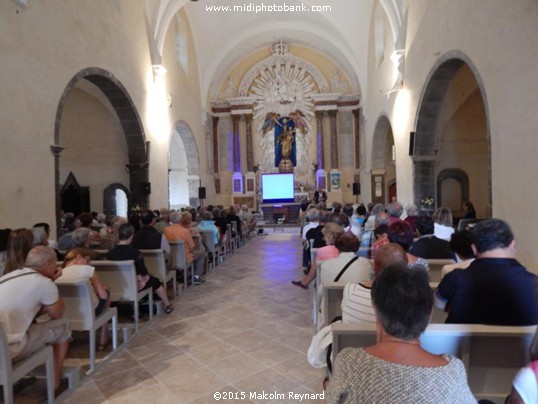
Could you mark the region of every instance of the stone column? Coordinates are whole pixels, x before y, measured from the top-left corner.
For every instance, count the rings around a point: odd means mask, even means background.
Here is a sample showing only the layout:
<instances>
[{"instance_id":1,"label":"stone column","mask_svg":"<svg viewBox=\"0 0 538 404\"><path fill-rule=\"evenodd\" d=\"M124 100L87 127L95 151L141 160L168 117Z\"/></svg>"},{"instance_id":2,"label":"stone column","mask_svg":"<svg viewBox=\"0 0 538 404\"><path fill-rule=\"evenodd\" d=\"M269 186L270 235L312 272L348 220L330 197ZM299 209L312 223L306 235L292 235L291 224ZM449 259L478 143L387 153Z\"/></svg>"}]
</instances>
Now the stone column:
<instances>
[{"instance_id":1,"label":"stone column","mask_svg":"<svg viewBox=\"0 0 538 404\"><path fill-rule=\"evenodd\" d=\"M360 170L361 160L360 162L361 156L361 148L360 125L360 110L359 108L352 111L354 118L354 128L355 156L355 168Z\"/></svg>"},{"instance_id":2,"label":"stone column","mask_svg":"<svg viewBox=\"0 0 538 404\"><path fill-rule=\"evenodd\" d=\"M219 118L218 116L214 116L212 117L213 129L212 127L213 133L213 159L214 173L218 173L219 171L219 152L218 147L219 143L218 138L218 126Z\"/></svg>"},{"instance_id":3,"label":"stone column","mask_svg":"<svg viewBox=\"0 0 538 404\"><path fill-rule=\"evenodd\" d=\"M324 144L323 137L324 139L323 126L323 117L324 111L316 111L315 114L316 118L317 134L317 159L318 169L320 170L324 169L325 164L324 163Z\"/></svg>"},{"instance_id":4,"label":"stone column","mask_svg":"<svg viewBox=\"0 0 538 404\"><path fill-rule=\"evenodd\" d=\"M232 115L232 121L233 127L232 131L233 135L233 162L234 172L241 172L241 159L239 129L239 125L240 115Z\"/></svg>"},{"instance_id":5,"label":"stone column","mask_svg":"<svg viewBox=\"0 0 538 404\"><path fill-rule=\"evenodd\" d=\"M336 120L337 114L337 110L332 110L328 112L330 119L331 141L331 168L336 170L339 166L338 145L337 128L337 124Z\"/></svg>"},{"instance_id":6,"label":"stone column","mask_svg":"<svg viewBox=\"0 0 538 404\"><path fill-rule=\"evenodd\" d=\"M247 168L247 172L252 172L254 164L253 163L253 150L252 127L252 122L253 114L244 114L245 121L246 125L246 152Z\"/></svg>"},{"instance_id":7,"label":"stone column","mask_svg":"<svg viewBox=\"0 0 538 404\"><path fill-rule=\"evenodd\" d=\"M55 183L55 192L56 196L55 200L56 220L56 234L59 239L59 232L61 228L61 220L60 216L61 208L61 197L60 192L61 188L60 179L60 159L61 153L65 147L58 145L49 146L54 157Z\"/></svg>"}]
</instances>

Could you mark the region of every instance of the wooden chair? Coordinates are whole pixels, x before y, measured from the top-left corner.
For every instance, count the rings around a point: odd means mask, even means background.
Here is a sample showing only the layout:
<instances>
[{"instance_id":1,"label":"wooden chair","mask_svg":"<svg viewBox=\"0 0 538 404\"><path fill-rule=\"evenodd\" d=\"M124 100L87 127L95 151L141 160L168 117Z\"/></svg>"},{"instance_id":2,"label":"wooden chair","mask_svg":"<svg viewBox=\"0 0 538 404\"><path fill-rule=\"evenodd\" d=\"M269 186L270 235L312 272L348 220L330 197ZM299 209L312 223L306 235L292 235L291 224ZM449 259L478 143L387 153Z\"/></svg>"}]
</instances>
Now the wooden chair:
<instances>
[{"instance_id":1,"label":"wooden chair","mask_svg":"<svg viewBox=\"0 0 538 404\"><path fill-rule=\"evenodd\" d=\"M233 235L234 243L235 243L234 248L236 250L240 248L241 244L240 238L238 230L237 222L236 221L232 221L231 224L232 230L232 234L236 235L234 237Z\"/></svg>"},{"instance_id":2,"label":"wooden chair","mask_svg":"<svg viewBox=\"0 0 538 404\"><path fill-rule=\"evenodd\" d=\"M0 384L3 388L3 399L5 404L14 404L13 389L14 384L36 368L44 364L46 369L47 402L50 404L54 403L54 385L55 379L54 371L53 348L50 346L46 346L25 359L12 363L8 342L1 321L0 324Z\"/></svg>"},{"instance_id":3,"label":"wooden chair","mask_svg":"<svg viewBox=\"0 0 538 404\"><path fill-rule=\"evenodd\" d=\"M171 250L170 256L172 268L173 270L182 271L184 278L183 287L185 292L187 290L189 270L190 270L191 280L191 284L193 284L194 274L194 261L187 265L186 250L184 241L169 241L170 246Z\"/></svg>"},{"instance_id":4,"label":"wooden chair","mask_svg":"<svg viewBox=\"0 0 538 404\"><path fill-rule=\"evenodd\" d=\"M89 373L95 370L96 348L96 333L98 329L105 326L110 320L112 323L112 341L113 351L106 357L109 357L114 354L117 348L117 308L107 308L99 315L95 317L95 311L93 306L92 297L93 292L92 287L89 281L73 282L56 282L59 289L59 293L65 305L65 311L64 315L70 320L71 329L77 331L89 331L89 348L90 368Z\"/></svg>"},{"instance_id":5,"label":"wooden chair","mask_svg":"<svg viewBox=\"0 0 538 404\"><path fill-rule=\"evenodd\" d=\"M109 286L111 300L115 302L132 302L134 310L135 324L135 332L139 333L139 301L147 296L149 304L149 319L153 320L153 295L151 287L138 292L138 286L136 272L133 260L119 261L112 261L104 260L102 261L92 261L92 266L94 266L102 283Z\"/></svg>"},{"instance_id":6,"label":"wooden chair","mask_svg":"<svg viewBox=\"0 0 538 404\"><path fill-rule=\"evenodd\" d=\"M177 297L177 275L176 271L168 270L167 267L164 252L162 249L149 249L147 250L140 250L143 255L145 264L150 274L158 278L165 286L165 290L169 281L172 281L173 294L174 298Z\"/></svg>"},{"instance_id":7,"label":"wooden chair","mask_svg":"<svg viewBox=\"0 0 538 404\"><path fill-rule=\"evenodd\" d=\"M204 273L210 272L209 271L209 254L202 241L202 236L198 234L199 235L193 235L193 239L195 244L195 246L194 250L198 251L205 250L204 263Z\"/></svg>"},{"instance_id":8,"label":"wooden chair","mask_svg":"<svg viewBox=\"0 0 538 404\"><path fill-rule=\"evenodd\" d=\"M519 369L530 361L529 350L532 339L536 331L536 326L515 327L511 326L492 326L477 324L430 324L420 338L422 347L433 354L449 354L460 358L465 366L471 391L479 399L486 399L502 403L511 390L512 379ZM348 324L338 323L331 326L333 337L333 364L336 354L346 347L362 347L376 344L376 324Z\"/></svg>"},{"instance_id":9,"label":"wooden chair","mask_svg":"<svg viewBox=\"0 0 538 404\"><path fill-rule=\"evenodd\" d=\"M231 225L232 224L228 223L227 226L226 240L227 250L229 254L231 254L235 252L235 238L233 235Z\"/></svg>"},{"instance_id":10,"label":"wooden chair","mask_svg":"<svg viewBox=\"0 0 538 404\"><path fill-rule=\"evenodd\" d=\"M201 243L205 246L207 252L211 254L213 258L212 260L208 260L209 262L209 271L212 271L219 264L220 254L222 247L218 245L216 247L214 243L213 231L209 230L200 230Z\"/></svg>"}]
</instances>

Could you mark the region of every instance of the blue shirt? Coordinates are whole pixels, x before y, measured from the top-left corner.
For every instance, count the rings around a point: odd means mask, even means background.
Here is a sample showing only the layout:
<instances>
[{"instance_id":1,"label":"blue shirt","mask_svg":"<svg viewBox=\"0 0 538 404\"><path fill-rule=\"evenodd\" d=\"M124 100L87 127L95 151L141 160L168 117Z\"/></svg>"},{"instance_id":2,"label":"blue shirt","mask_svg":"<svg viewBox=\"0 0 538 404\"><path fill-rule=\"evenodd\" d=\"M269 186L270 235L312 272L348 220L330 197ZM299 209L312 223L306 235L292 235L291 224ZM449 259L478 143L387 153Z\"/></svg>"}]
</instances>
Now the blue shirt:
<instances>
[{"instance_id":1,"label":"blue shirt","mask_svg":"<svg viewBox=\"0 0 538 404\"><path fill-rule=\"evenodd\" d=\"M446 302L449 312L446 323L456 323L521 326L526 325L533 325L538 323L538 310L536 296L537 276L529 272L514 259L508 258L478 258L466 269L457 269L447 274L440 283L436 292L437 298Z\"/></svg>"}]
</instances>

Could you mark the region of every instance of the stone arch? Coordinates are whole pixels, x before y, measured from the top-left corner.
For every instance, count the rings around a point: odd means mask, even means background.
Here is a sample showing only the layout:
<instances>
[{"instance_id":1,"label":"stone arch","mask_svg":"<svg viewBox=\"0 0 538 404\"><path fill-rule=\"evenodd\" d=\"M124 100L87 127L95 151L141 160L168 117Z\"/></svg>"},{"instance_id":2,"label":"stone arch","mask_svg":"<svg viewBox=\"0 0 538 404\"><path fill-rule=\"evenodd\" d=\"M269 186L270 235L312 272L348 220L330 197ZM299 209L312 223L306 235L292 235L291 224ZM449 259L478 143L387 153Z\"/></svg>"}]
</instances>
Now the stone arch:
<instances>
[{"instance_id":1,"label":"stone arch","mask_svg":"<svg viewBox=\"0 0 538 404\"><path fill-rule=\"evenodd\" d=\"M391 125L389 119L385 114L381 114L377 119L377 123L374 130L372 148L372 171L371 175L372 189L372 202L384 204L388 202L389 188L392 187L396 188L397 181L395 167L392 161L392 156L389 160L388 156L392 154L392 147L394 144L394 139Z\"/></svg>"},{"instance_id":2,"label":"stone arch","mask_svg":"<svg viewBox=\"0 0 538 404\"><path fill-rule=\"evenodd\" d=\"M189 125L184 121L179 121L175 126L170 141L169 174L169 184L171 199L173 199L174 192L178 187L184 192L187 187L188 199L188 203L184 202L190 206L196 206L199 204L198 193L198 189L200 185L200 173L199 154L193 133ZM179 176L173 173L177 170L186 170L186 175ZM180 184L173 182L179 178Z\"/></svg>"},{"instance_id":3,"label":"stone arch","mask_svg":"<svg viewBox=\"0 0 538 404\"><path fill-rule=\"evenodd\" d=\"M491 173L491 143L489 117L489 111L485 87L478 70L467 55L459 51L451 51L442 56L432 68L428 76L420 97L419 110L416 116L413 160L414 170L414 193L415 203L419 203L422 197L436 194L435 176L437 156L442 145L441 141L438 137L439 129L439 124L438 120L443 102L457 73L464 67L468 68L472 75L481 98L485 120L485 135L488 146L487 155L487 197L489 210L492 200L491 186L492 182Z\"/></svg>"},{"instance_id":4,"label":"stone arch","mask_svg":"<svg viewBox=\"0 0 538 404\"><path fill-rule=\"evenodd\" d=\"M439 205L443 205L443 183L447 180L455 180L459 185L460 190L459 201L459 206L457 206L457 211L461 207L463 202L469 200L469 178L467 174L464 170L456 168L449 168L443 170L438 173L436 183L436 200L439 201ZM454 207L451 207L454 212Z\"/></svg>"},{"instance_id":5,"label":"stone arch","mask_svg":"<svg viewBox=\"0 0 538 404\"><path fill-rule=\"evenodd\" d=\"M390 122L386 115L383 114L378 117L376 126L374 130L373 140L372 147L372 168L376 168L376 169L385 167L385 160L387 144L387 135L390 131L392 134L392 130Z\"/></svg>"},{"instance_id":6,"label":"stone arch","mask_svg":"<svg viewBox=\"0 0 538 404\"><path fill-rule=\"evenodd\" d=\"M55 144L52 148L55 158L56 207L57 215L57 225L59 229L60 217L60 157L62 149L60 135L60 124L66 101L69 94L80 80L87 80L96 86L108 100L117 115L125 136L129 163L125 166L129 173L129 193L131 206L137 205L143 208L147 208L149 204L149 197L143 190L142 183L149 182L149 168L148 149L142 124L134 103L124 85L108 71L95 67L84 69L75 74L66 86L59 101L55 120L54 135Z\"/></svg>"},{"instance_id":7,"label":"stone arch","mask_svg":"<svg viewBox=\"0 0 538 404\"><path fill-rule=\"evenodd\" d=\"M107 217L117 215L116 204L116 190L119 189L123 191L127 196L128 201L130 201L130 193L129 189L120 183L113 183L106 187L103 192L103 212ZM127 210L130 210L131 205L130 203Z\"/></svg>"}]
</instances>

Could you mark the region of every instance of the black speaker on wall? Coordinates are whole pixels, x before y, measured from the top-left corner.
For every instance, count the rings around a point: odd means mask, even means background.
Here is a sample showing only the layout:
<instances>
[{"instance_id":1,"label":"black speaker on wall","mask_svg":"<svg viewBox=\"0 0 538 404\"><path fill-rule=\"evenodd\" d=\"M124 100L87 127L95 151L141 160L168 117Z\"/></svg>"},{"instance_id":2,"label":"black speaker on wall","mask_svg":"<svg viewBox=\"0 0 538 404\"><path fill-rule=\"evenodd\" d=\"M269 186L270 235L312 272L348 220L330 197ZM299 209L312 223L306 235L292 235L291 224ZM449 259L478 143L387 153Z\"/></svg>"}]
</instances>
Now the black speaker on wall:
<instances>
[{"instance_id":1,"label":"black speaker on wall","mask_svg":"<svg viewBox=\"0 0 538 404\"><path fill-rule=\"evenodd\" d=\"M415 137L415 132L410 132L409 150L409 156L413 156L414 155Z\"/></svg>"},{"instance_id":2,"label":"black speaker on wall","mask_svg":"<svg viewBox=\"0 0 538 404\"><path fill-rule=\"evenodd\" d=\"M360 183L353 183L353 195L360 195Z\"/></svg>"},{"instance_id":3,"label":"black speaker on wall","mask_svg":"<svg viewBox=\"0 0 538 404\"><path fill-rule=\"evenodd\" d=\"M149 182L142 182L140 185L141 190L142 194L147 195L151 194L151 183Z\"/></svg>"},{"instance_id":4,"label":"black speaker on wall","mask_svg":"<svg viewBox=\"0 0 538 404\"><path fill-rule=\"evenodd\" d=\"M198 192L198 198L201 199L206 199L206 188L204 187L199 187Z\"/></svg>"}]
</instances>

